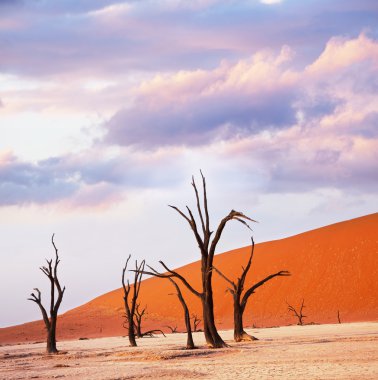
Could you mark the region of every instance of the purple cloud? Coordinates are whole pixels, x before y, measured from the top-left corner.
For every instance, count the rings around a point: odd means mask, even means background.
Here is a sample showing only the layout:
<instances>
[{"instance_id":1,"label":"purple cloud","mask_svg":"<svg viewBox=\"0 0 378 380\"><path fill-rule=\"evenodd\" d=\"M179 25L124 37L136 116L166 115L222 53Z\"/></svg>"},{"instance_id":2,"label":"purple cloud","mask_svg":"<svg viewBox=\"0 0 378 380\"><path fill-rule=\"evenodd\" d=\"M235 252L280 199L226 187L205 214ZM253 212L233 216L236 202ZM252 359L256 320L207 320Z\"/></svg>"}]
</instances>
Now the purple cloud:
<instances>
[{"instance_id":1,"label":"purple cloud","mask_svg":"<svg viewBox=\"0 0 378 380\"><path fill-rule=\"evenodd\" d=\"M57 202L65 202L67 206L84 207L94 207L112 204L122 200L126 190L145 189L156 187L166 187L171 186L178 181L177 168L172 164L170 170L163 169L175 154L163 154L159 153L148 155L123 155L111 159L104 157L100 151L95 152L89 152L79 155L69 155L42 160L36 163L24 162L9 154L0 157L0 206L11 205L43 204Z\"/></svg>"},{"instance_id":2,"label":"purple cloud","mask_svg":"<svg viewBox=\"0 0 378 380\"><path fill-rule=\"evenodd\" d=\"M257 50L268 47L276 49L287 43L300 53L300 62L307 62L318 54L332 35L357 36L363 28L375 29L377 14L376 4L372 0L350 1L308 1L304 4L300 1L285 2L279 9L251 1L231 2L178 2L90 1L69 1L61 2L19 1L5 1L0 20L0 24L9 25L1 30L0 44L2 52L0 71L24 75L46 76L73 75L100 75L105 73L119 76L130 70L147 71L168 71L180 69L211 68L221 59L236 59L245 58Z\"/></svg>"},{"instance_id":3,"label":"purple cloud","mask_svg":"<svg viewBox=\"0 0 378 380\"><path fill-rule=\"evenodd\" d=\"M14 157L9 155L0 161L0 205L19 205L31 203L48 203L72 196L78 189L78 184L71 179L73 173L63 169L60 165L57 165L51 161L46 161L36 164L21 162Z\"/></svg>"},{"instance_id":4,"label":"purple cloud","mask_svg":"<svg viewBox=\"0 0 378 380\"><path fill-rule=\"evenodd\" d=\"M331 39L322 53L307 66L298 71L292 50L285 46L278 54L258 52L248 60L240 60L231 64L223 62L216 68L209 70L183 71L171 75L159 76L145 82L137 89L134 104L116 113L106 125L107 133L104 142L117 145L155 148L161 146L192 146L205 145L218 140L227 140L246 137L266 131L271 133L297 125L302 124L316 128L316 123L328 116L332 117L341 109L351 107L361 101L374 107L375 92L371 90L378 73L378 42L361 34L358 38L349 40L338 38ZM364 112L371 113L367 108ZM335 125L341 122L335 120Z\"/></svg>"},{"instance_id":5,"label":"purple cloud","mask_svg":"<svg viewBox=\"0 0 378 380\"><path fill-rule=\"evenodd\" d=\"M226 94L203 98L199 96L194 97L184 104L167 104L158 108L154 107L150 108L142 102L130 110L124 110L117 113L109 122L107 126L109 131L105 142L122 145L134 145L140 147L152 147L168 145L205 145L219 138L228 139L238 135L248 135L264 129L279 128L289 125L295 121L295 113L291 106L294 96L292 92L283 90L258 96L243 94Z\"/></svg>"}]
</instances>

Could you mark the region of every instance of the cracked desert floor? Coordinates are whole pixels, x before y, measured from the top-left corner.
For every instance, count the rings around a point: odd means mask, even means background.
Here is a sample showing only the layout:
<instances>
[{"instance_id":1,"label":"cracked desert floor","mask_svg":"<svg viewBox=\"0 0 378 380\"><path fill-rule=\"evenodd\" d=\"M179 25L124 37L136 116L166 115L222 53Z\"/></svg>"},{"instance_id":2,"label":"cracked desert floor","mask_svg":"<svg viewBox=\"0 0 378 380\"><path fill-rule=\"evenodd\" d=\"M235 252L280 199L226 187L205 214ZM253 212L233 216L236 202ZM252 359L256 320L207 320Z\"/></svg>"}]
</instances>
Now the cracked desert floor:
<instances>
[{"instance_id":1,"label":"cracked desert floor","mask_svg":"<svg viewBox=\"0 0 378 380\"><path fill-rule=\"evenodd\" d=\"M183 349L186 339L186 334L170 334L165 337L145 338L138 340L138 347L134 348L128 347L128 340L124 337L105 338L58 342L60 353L54 356L45 355L43 343L9 345L0 347L0 379L52 379L56 378L73 379L186 379L194 378L207 379L378 379L378 323L373 322L324 325L290 326L285 327L247 330L260 340L247 343L232 343L232 331L222 331L221 335L231 347L217 350L206 348L203 334L199 332L193 335L199 349L188 351Z\"/></svg>"}]
</instances>

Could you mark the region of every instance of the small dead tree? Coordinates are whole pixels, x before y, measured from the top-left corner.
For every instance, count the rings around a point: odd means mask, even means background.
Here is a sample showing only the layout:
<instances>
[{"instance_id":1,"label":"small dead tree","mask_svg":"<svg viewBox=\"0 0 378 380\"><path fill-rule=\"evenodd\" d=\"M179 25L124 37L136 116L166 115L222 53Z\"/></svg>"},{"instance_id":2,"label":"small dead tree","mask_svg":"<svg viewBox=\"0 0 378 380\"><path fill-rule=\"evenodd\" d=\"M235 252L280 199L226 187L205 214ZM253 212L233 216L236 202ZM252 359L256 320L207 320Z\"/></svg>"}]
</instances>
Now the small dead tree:
<instances>
[{"instance_id":1,"label":"small dead tree","mask_svg":"<svg viewBox=\"0 0 378 380\"><path fill-rule=\"evenodd\" d=\"M338 323L341 324L340 313L338 309L337 314Z\"/></svg>"},{"instance_id":2,"label":"small dead tree","mask_svg":"<svg viewBox=\"0 0 378 380\"><path fill-rule=\"evenodd\" d=\"M233 298L234 320L234 340L237 342L243 341L258 340L244 331L243 320L243 314L250 296L262 285L276 277L283 276L290 276L289 272L284 270L270 275L247 289L243 294L246 277L250 269L254 253L255 244L253 238L251 238L252 243L251 248L251 252L246 267L242 267L242 272L241 276L237 278L237 281L232 281L213 265L213 270L217 272L231 287L227 289L231 294Z\"/></svg>"},{"instance_id":3,"label":"small dead tree","mask_svg":"<svg viewBox=\"0 0 378 380\"><path fill-rule=\"evenodd\" d=\"M51 239L51 241L55 251L55 259L46 260L47 266L40 267L40 269L48 278L50 282L50 316L49 318L47 312L42 304L41 293L38 288L34 288L36 293L31 293L29 300L35 302L39 307L41 311L47 332L47 345L46 349L47 353L57 353L58 351L56 345L56 330L58 315L58 311L62 301L65 289L65 285L62 289L57 274L58 265L60 261L57 248L54 241L54 233ZM55 301L55 293L57 290L57 296Z\"/></svg>"},{"instance_id":4,"label":"small dead tree","mask_svg":"<svg viewBox=\"0 0 378 380\"><path fill-rule=\"evenodd\" d=\"M152 337L154 333L158 333L159 331L165 338L165 335L163 331L159 329L147 330L149 331L142 332L141 326L142 320L145 315L147 310L147 306L146 306L142 309L140 309L140 304L138 303L136 304L135 313L135 317L134 326L137 338L142 338L146 336Z\"/></svg>"},{"instance_id":5,"label":"small dead tree","mask_svg":"<svg viewBox=\"0 0 378 380\"><path fill-rule=\"evenodd\" d=\"M171 334L173 334L178 333L177 329L177 325L173 326L167 325L164 327L166 327L170 330Z\"/></svg>"},{"instance_id":6,"label":"small dead tree","mask_svg":"<svg viewBox=\"0 0 378 380\"><path fill-rule=\"evenodd\" d=\"M192 314L191 318L193 319L193 332L195 332L199 331L198 327L199 325L202 321L203 320L199 319L197 315L193 313Z\"/></svg>"},{"instance_id":7,"label":"small dead tree","mask_svg":"<svg viewBox=\"0 0 378 380\"><path fill-rule=\"evenodd\" d=\"M128 327L128 334L130 346L134 347L137 346L135 337L136 333L135 329L134 320L137 302L140 290L141 284L141 280L145 264L145 259L138 265L138 261L135 261L134 279L133 288L133 293L129 301L129 296L131 292L131 287L128 279L125 285L125 274L131 255L129 255L126 261L126 263L122 271L122 284L124 292L124 300L125 314L126 320Z\"/></svg>"},{"instance_id":8,"label":"small dead tree","mask_svg":"<svg viewBox=\"0 0 378 380\"><path fill-rule=\"evenodd\" d=\"M136 304L135 313L135 321L134 323L135 327L136 335L138 338L142 338L143 336L141 329L142 320L144 316L146 313L147 308L146 306L142 309L140 309L140 303L138 303Z\"/></svg>"},{"instance_id":9,"label":"small dead tree","mask_svg":"<svg viewBox=\"0 0 378 380\"><path fill-rule=\"evenodd\" d=\"M304 303L304 299L302 299L302 302L298 312L292 305L291 305L287 302L286 302L288 306L288 311L292 313L298 320L298 325L302 325L304 324L303 319L307 317L304 314L303 316Z\"/></svg>"},{"instance_id":10,"label":"small dead tree","mask_svg":"<svg viewBox=\"0 0 378 380\"><path fill-rule=\"evenodd\" d=\"M210 231L210 223L206 185L205 178L201 171L203 195L202 203L201 201L197 187L193 177L191 183L195 193L198 217L200 221L200 226L198 226L195 218L190 208L186 205L187 215L175 206L169 206L177 212L188 224L192 231L199 248L201 256L201 267L202 289L199 291L192 287L188 281L181 275L177 272L168 268L161 260L160 263L168 273L159 275L159 277L170 278L174 277L180 280L187 288L191 292L201 300L202 306L204 333L208 347L217 348L227 347L227 345L220 336L215 325L213 292L212 285L212 270L215 251L227 223L233 219L249 227L245 220L254 221L242 213L232 209L219 223L215 231Z\"/></svg>"}]
</instances>

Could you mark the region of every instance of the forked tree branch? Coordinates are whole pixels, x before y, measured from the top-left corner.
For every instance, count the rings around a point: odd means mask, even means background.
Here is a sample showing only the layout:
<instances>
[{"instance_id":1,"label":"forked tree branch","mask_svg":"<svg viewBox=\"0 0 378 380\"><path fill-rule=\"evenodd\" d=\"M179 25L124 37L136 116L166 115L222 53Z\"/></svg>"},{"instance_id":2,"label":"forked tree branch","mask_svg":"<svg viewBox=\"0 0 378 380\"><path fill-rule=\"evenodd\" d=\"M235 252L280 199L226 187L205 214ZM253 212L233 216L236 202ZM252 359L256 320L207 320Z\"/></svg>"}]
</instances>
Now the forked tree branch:
<instances>
[{"instance_id":1,"label":"forked tree branch","mask_svg":"<svg viewBox=\"0 0 378 380\"><path fill-rule=\"evenodd\" d=\"M229 214L221 220L215 233L215 235L211 243L207 260L207 263L208 267L212 267L213 263L213 259L217 245L219 241L225 227L228 222L232 220L236 220L240 222L246 226L247 228L251 229L250 227L245 220L250 220L248 221L257 222L240 212L233 210L231 210Z\"/></svg>"},{"instance_id":2,"label":"forked tree branch","mask_svg":"<svg viewBox=\"0 0 378 380\"><path fill-rule=\"evenodd\" d=\"M200 298L201 298L203 293L198 292L197 290L193 288L185 278L177 272L167 267L163 261L159 261L159 262L168 273L161 273L156 270L150 266L148 264L147 267L152 271L143 271L143 274L151 275L160 278L171 278L175 277L179 279L193 294Z\"/></svg>"},{"instance_id":3,"label":"forked tree branch","mask_svg":"<svg viewBox=\"0 0 378 380\"><path fill-rule=\"evenodd\" d=\"M250 287L244 294L242 300L241 305L243 309L245 308L249 297L253 294L255 290L270 280L276 277L281 276L289 276L291 275L289 271L284 270L270 275L266 277L262 280Z\"/></svg>"}]
</instances>

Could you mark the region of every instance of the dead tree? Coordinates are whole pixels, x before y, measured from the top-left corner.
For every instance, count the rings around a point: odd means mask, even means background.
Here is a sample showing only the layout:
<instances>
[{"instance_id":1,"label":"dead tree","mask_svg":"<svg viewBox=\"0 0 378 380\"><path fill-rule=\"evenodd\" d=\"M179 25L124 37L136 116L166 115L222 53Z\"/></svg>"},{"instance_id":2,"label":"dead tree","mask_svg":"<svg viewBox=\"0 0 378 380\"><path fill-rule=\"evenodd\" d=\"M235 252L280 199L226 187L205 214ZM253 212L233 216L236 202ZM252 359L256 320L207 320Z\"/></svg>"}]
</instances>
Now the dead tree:
<instances>
[{"instance_id":1,"label":"dead tree","mask_svg":"<svg viewBox=\"0 0 378 380\"><path fill-rule=\"evenodd\" d=\"M126 261L126 263L122 271L122 282L124 293L124 298L125 314L128 327L128 334L130 345L134 347L137 346L135 337L136 333L135 331L134 320L137 302L140 290L141 284L141 280L145 264L144 260L138 265L138 261L135 261L134 279L133 288L133 292L132 297L131 294L131 287L128 279L127 282L127 286L125 283L125 273L127 269L128 263L132 255L129 255ZM129 294L131 298L129 301Z\"/></svg>"},{"instance_id":2,"label":"dead tree","mask_svg":"<svg viewBox=\"0 0 378 380\"><path fill-rule=\"evenodd\" d=\"M142 338L143 336L141 329L142 320L146 312L147 308L146 306L142 309L140 309L140 303L138 303L136 304L135 313L135 320L134 324L136 333L136 335L138 338Z\"/></svg>"},{"instance_id":3,"label":"dead tree","mask_svg":"<svg viewBox=\"0 0 378 380\"><path fill-rule=\"evenodd\" d=\"M194 289L186 279L177 272L168 268L162 261L160 261L167 273L161 275L158 277L170 278L174 277L179 279L194 295L200 298L202 305L204 332L206 341L208 346L215 348L227 347L227 345L220 336L215 325L214 316L214 307L212 283L212 270L215 251L222 234L227 223L232 220L238 221L249 227L245 220L254 221L242 213L231 209L228 215L223 218L214 232L210 230L210 222L205 178L201 171L203 192L203 200L201 202L197 187L193 177L192 178L192 183L196 199L198 217L201 223L199 227L190 208L186 205L187 215L175 206L170 206L184 218L193 232L201 254L201 269L202 287L201 291Z\"/></svg>"},{"instance_id":4,"label":"dead tree","mask_svg":"<svg viewBox=\"0 0 378 380\"><path fill-rule=\"evenodd\" d=\"M290 276L289 271L282 271L269 275L246 290L243 294L246 277L250 269L254 252L255 243L252 237L251 239L252 243L251 248L251 252L246 267L242 267L243 269L241 276L235 281L231 280L215 267L212 268L231 286L227 289L231 294L233 298L234 320L234 338L235 342L254 340L258 339L248 334L244 331L243 320L243 314L250 296L261 286L272 279L279 276Z\"/></svg>"},{"instance_id":5,"label":"dead tree","mask_svg":"<svg viewBox=\"0 0 378 380\"><path fill-rule=\"evenodd\" d=\"M142 332L141 326L142 320L145 315L147 310L147 306L146 305L143 309L139 309L140 305L138 302L136 305L135 312L134 329L137 338L142 338L146 336L152 337L154 333L158 333L159 331L165 338L165 335L163 331L159 329L147 330L149 331Z\"/></svg>"},{"instance_id":6,"label":"dead tree","mask_svg":"<svg viewBox=\"0 0 378 380\"><path fill-rule=\"evenodd\" d=\"M193 332L201 331L198 328L199 324L203 321L200 319L199 319L197 315L193 313L192 314L191 318L193 319Z\"/></svg>"},{"instance_id":7,"label":"dead tree","mask_svg":"<svg viewBox=\"0 0 378 380\"><path fill-rule=\"evenodd\" d=\"M187 334L187 342L186 349L192 349L196 348L194 344L191 327L189 310L181 291L179 287L175 281L171 278L169 278L170 282L174 285L175 288L177 293L176 294L183 308L184 312L185 326L186 326Z\"/></svg>"},{"instance_id":8,"label":"dead tree","mask_svg":"<svg viewBox=\"0 0 378 380\"><path fill-rule=\"evenodd\" d=\"M337 314L338 323L341 324L340 313L338 309Z\"/></svg>"},{"instance_id":9,"label":"dead tree","mask_svg":"<svg viewBox=\"0 0 378 380\"><path fill-rule=\"evenodd\" d=\"M50 282L50 316L49 318L45 308L42 304L41 293L38 288L33 288L37 294L31 293L31 298L27 299L36 303L39 307L41 311L47 332L47 345L46 349L47 353L57 353L58 351L56 347L56 330L58 314L58 311L62 301L65 289L65 285L62 289L57 274L57 269L60 261L57 248L54 241L54 233L51 239L51 241L55 251L55 259L46 260L47 266L40 267L40 269L48 278ZM57 291L57 297L55 301L55 291Z\"/></svg>"},{"instance_id":10,"label":"dead tree","mask_svg":"<svg viewBox=\"0 0 378 380\"><path fill-rule=\"evenodd\" d=\"M168 325L164 326L166 327L170 330L171 334L173 334L178 333L177 329L177 325L173 326L175 327Z\"/></svg>"},{"instance_id":11,"label":"dead tree","mask_svg":"<svg viewBox=\"0 0 378 380\"><path fill-rule=\"evenodd\" d=\"M166 277L172 284L175 288L177 293L176 294L183 308L184 312L184 317L187 333L187 342L186 349L192 349L196 348L193 340L190 319L190 315L189 310L181 291L179 287L175 281L170 277ZM158 277L165 277L163 275L153 268L147 265L151 272L144 272L144 273ZM174 327L167 325L166 327L170 330L172 334L177 332L177 325Z\"/></svg>"},{"instance_id":12,"label":"dead tree","mask_svg":"<svg viewBox=\"0 0 378 380\"><path fill-rule=\"evenodd\" d=\"M303 319L307 317L304 315L303 314L304 303L304 299L302 299L302 303L300 307L299 311L298 311L291 305L287 302L286 302L288 306L288 311L292 313L292 314L298 318L298 325L302 325L304 324Z\"/></svg>"}]
</instances>

